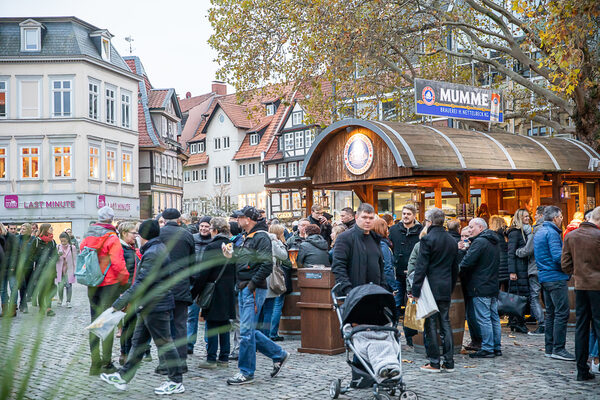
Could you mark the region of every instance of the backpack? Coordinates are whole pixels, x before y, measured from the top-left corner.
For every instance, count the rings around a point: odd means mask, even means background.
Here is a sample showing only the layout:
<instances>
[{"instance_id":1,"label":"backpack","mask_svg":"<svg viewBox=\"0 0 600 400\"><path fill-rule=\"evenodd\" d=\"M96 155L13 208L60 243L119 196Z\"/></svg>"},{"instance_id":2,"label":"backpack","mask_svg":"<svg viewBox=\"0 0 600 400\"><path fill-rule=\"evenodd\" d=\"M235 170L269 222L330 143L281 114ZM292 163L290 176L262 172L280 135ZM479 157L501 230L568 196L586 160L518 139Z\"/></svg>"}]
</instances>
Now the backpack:
<instances>
[{"instance_id":1,"label":"backpack","mask_svg":"<svg viewBox=\"0 0 600 400\"><path fill-rule=\"evenodd\" d=\"M98 256L98 251L104 244L109 237L116 234L111 232L107 235L102 243L97 249L86 246L77 257L77 263L75 272L75 276L78 283L90 287L97 287L102 283L111 265L110 262L103 273L100 267Z\"/></svg>"}]
</instances>

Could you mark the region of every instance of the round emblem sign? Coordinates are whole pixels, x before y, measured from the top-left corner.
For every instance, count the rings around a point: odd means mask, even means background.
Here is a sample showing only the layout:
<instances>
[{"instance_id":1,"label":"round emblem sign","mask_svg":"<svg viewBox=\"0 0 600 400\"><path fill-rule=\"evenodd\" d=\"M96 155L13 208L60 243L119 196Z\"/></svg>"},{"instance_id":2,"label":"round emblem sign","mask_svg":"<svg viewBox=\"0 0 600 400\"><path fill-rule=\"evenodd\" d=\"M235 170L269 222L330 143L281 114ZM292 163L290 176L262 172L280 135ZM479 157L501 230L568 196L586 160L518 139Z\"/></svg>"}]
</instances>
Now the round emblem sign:
<instances>
[{"instance_id":1,"label":"round emblem sign","mask_svg":"<svg viewBox=\"0 0 600 400\"><path fill-rule=\"evenodd\" d=\"M430 86L426 86L422 91L422 99L425 104L429 106L433 105L435 102L435 94L434 90Z\"/></svg>"},{"instance_id":2,"label":"round emblem sign","mask_svg":"<svg viewBox=\"0 0 600 400\"><path fill-rule=\"evenodd\" d=\"M370 139L365 134L356 134L351 136L346 143L344 150L344 163L347 169L354 175L360 175L365 173L370 167L373 161L373 145Z\"/></svg>"}]
</instances>

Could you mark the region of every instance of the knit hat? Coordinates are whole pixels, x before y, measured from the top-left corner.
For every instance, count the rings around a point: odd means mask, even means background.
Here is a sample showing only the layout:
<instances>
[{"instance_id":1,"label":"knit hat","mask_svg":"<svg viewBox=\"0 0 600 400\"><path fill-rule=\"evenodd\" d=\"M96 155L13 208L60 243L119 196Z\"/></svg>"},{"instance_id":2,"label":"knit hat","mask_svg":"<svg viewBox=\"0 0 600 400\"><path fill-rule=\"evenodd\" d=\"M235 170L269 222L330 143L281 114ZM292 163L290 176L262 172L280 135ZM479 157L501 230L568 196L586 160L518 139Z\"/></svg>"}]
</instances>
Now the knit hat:
<instances>
[{"instance_id":1,"label":"knit hat","mask_svg":"<svg viewBox=\"0 0 600 400\"><path fill-rule=\"evenodd\" d=\"M201 219L200 217L199 224L206 223L210 224L212 219L210 216L203 216Z\"/></svg>"},{"instance_id":2,"label":"knit hat","mask_svg":"<svg viewBox=\"0 0 600 400\"><path fill-rule=\"evenodd\" d=\"M173 208L168 208L163 211L162 216L165 220L173 220L178 219L181 215L179 211L177 209Z\"/></svg>"},{"instance_id":3,"label":"knit hat","mask_svg":"<svg viewBox=\"0 0 600 400\"><path fill-rule=\"evenodd\" d=\"M114 212L112 208L108 206L104 206L98 210L98 221L108 223L112 222L115 216Z\"/></svg>"},{"instance_id":4,"label":"knit hat","mask_svg":"<svg viewBox=\"0 0 600 400\"><path fill-rule=\"evenodd\" d=\"M159 236L160 234L160 228L158 222L155 220L149 219L142 222L138 230L139 234L143 239L150 240Z\"/></svg>"}]
</instances>

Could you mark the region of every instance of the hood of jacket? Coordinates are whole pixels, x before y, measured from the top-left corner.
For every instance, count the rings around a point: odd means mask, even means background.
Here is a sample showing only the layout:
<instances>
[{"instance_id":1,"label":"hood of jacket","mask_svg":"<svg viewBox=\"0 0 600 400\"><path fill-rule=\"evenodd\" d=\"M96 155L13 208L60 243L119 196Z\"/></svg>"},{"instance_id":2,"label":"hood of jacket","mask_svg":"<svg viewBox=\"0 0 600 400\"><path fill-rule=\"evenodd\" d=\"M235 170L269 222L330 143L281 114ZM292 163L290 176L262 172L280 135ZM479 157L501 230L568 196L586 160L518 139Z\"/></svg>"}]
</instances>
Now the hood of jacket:
<instances>
[{"instance_id":1,"label":"hood of jacket","mask_svg":"<svg viewBox=\"0 0 600 400\"><path fill-rule=\"evenodd\" d=\"M111 232L111 231L116 233L116 228L110 224L98 223L96 223L89 227L89 228L85 236L89 236L100 237L104 236L106 233Z\"/></svg>"},{"instance_id":2,"label":"hood of jacket","mask_svg":"<svg viewBox=\"0 0 600 400\"><path fill-rule=\"evenodd\" d=\"M319 249L327 251L329 247L327 241L319 234L314 234L309 236L308 236L305 241L309 243Z\"/></svg>"},{"instance_id":3,"label":"hood of jacket","mask_svg":"<svg viewBox=\"0 0 600 400\"><path fill-rule=\"evenodd\" d=\"M489 229L483 230L480 234L473 238L472 237L472 241L477 240L487 240L494 245L498 245L499 241L498 233Z\"/></svg>"},{"instance_id":4,"label":"hood of jacket","mask_svg":"<svg viewBox=\"0 0 600 400\"><path fill-rule=\"evenodd\" d=\"M143 254L149 249L153 247L158 244L162 244L160 237L157 237L150 240L141 247L140 250L141 254Z\"/></svg>"},{"instance_id":5,"label":"hood of jacket","mask_svg":"<svg viewBox=\"0 0 600 400\"><path fill-rule=\"evenodd\" d=\"M256 224L248 233L249 234L250 234L257 231L267 231L268 233L268 228L266 223L264 219L260 219Z\"/></svg>"}]
</instances>

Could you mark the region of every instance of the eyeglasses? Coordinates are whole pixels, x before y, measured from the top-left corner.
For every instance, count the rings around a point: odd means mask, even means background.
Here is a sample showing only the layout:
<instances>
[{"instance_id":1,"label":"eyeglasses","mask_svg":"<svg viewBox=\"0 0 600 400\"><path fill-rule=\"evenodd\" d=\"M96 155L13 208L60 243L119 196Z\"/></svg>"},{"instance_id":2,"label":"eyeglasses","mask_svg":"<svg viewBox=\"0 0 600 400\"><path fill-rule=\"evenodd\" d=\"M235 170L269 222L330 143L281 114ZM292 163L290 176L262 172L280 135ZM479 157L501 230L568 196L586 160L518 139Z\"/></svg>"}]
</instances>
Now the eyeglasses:
<instances>
[{"instance_id":1,"label":"eyeglasses","mask_svg":"<svg viewBox=\"0 0 600 400\"><path fill-rule=\"evenodd\" d=\"M140 233L136 231L129 231L131 232L127 232L133 234L133 235L137 235Z\"/></svg>"}]
</instances>

